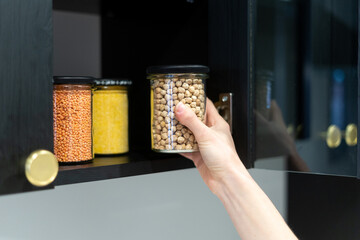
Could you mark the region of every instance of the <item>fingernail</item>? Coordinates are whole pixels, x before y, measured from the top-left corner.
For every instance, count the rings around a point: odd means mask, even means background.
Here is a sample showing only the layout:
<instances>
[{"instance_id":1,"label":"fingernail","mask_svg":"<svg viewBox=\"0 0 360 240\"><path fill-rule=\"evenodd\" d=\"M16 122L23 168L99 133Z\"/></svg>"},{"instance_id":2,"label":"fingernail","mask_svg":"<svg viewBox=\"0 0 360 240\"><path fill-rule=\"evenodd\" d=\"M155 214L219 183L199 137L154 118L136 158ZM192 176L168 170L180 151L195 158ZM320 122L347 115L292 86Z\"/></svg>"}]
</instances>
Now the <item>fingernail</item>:
<instances>
[{"instance_id":1,"label":"fingernail","mask_svg":"<svg viewBox=\"0 0 360 240\"><path fill-rule=\"evenodd\" d=\"M184 110L185 107L183 103L181 102L179 102L176 106L175 110L177 114L181 114Z\"/></svg>"}]
</instances>

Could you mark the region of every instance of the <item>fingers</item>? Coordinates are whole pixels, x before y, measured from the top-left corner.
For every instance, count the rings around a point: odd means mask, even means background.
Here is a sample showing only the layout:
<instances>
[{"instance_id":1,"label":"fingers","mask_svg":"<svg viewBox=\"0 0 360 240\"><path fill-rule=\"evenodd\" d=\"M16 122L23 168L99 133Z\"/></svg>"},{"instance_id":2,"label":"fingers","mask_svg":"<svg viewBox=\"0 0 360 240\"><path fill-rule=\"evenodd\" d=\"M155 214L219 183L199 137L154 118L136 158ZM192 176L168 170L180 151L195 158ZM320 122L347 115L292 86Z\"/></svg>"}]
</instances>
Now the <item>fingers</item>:
<instances>
[{"instance_id":1,"label":"fingers","mask_svg":"<svg viewBox=\"0 0 360 240\"><path fill-rule=\"evenodd\" d=\"M211 100L207 98L206 107L206 118L207 126L209 126L210 127L215 125L216 123L217 122L222 120L222 118L218 112L216 108Z\"/></svg>"},{"instance_id":2,"label":"fingers","mask_svg":"<svg viewBox=\"0 0 360 240\"><path fill-rule=\"evenodd\" d=\"M219 113L217 109L211 100L207 98L206 107L206 125L209 127L216 126L216 129L227 130L231 131L230 130L229 124L227 123Z\"/></svg>"},{"instance_id":3,"label":"fingers","mask_svg":"<svg viewBox=\"0 0 360 240\"><path fill-rule=\"evenodd\" d=\"M201 121L191 109L187 107L181 102L179 102L176 106L175 110L175 114L178 121L182 124L189 128L193 133L198 142L207 140L206 139L206 134L207 134L209 130L207 126Z\"/></svg>"}]
</instances>

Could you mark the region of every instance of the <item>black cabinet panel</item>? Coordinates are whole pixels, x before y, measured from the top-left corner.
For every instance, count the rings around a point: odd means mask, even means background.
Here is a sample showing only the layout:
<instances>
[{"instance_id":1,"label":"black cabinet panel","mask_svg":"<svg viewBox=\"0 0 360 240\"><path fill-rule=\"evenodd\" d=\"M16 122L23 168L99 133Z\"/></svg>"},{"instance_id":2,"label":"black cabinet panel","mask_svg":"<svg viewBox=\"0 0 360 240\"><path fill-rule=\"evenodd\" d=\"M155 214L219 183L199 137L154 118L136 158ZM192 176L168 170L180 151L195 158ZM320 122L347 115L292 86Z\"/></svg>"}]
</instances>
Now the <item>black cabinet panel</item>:
<instances>
[{"instance_id":1,"label":"black cabinet panel","mask_svg":"<svg viewBox=\"0 0 360 240\"><path fill-rule=\"evenodd\" d=\"M251 72L250 58L252 49L250 47L251 38L250 29L252 16L250 10L249 3L252 1L238 1L234 0L228 1L223 1L209 0L209 64L211 72L211 79L207 85L208 94L212 100L217 100L219 93L233 93L233 136L236 147L241 159L248 168L252 166L253 158L253 147L251 135L253 134L253 127L252 98L250 82Z\"/></svg>"},{"instance_id":2,"label":"black cabinet panel","mask_svg":"<svg viewBox=\"0 0 360 240\"><path fill-rule=\"evenodd\" d=\"M299 239L326 239L330 240L345 239L359 239L360 233L360 181L353 177L332 176L322 175L293 173L289 173L288 178L288 220L289 224Z\"/></svg>"},{"instance_id":3,"label":"black cabinet panel","mask_svg":"<svg viewBox=\"0 0 360 240\"><path fill-rule=\"evenodd\" d=\"M26 180L20 163L34 150L41 149L53 150L52 123L52 85L51 80L52 72L52 0L2 0L0 4L0 127L0 193L14 192L27 190L32 188Z\"/></svg>"},{"instance_id":4,"label":"black cabinet panel","mask_svg":"<svg viewBox=\"0 0 360 240\"><path fill-rule=\"evenodd\" d=\"M150 129L150 80L146 79L146 68L153 65L186 64L197 64L208 65L208 15L207 1L201 0L192 2L183 0L169 1L164 0L158 1L144 1L140 3L133 1L121 1L101 0L102 32L101 40L102 44L102 76L109 78L129 78L133 83L129 95L129 122L130 150L151 154ZM209 83L213 80L210 72Z\"/></svg>"},{"instance_id":5,"label":"black cabinet panel","mask_svg":"<svg viewBox=\"0 0 360 240\"><path fill-rule=\"evenodd\" d=\"M359 0L346 1L336 0L317 1L313 0L293 1L279 1L257 0L253 10L256 12L255 23L253 30L255 35L253 60L255 72L253 82L255 99L253 104L256 113L255 142L256 158L253 165L258 168L265 168L353 176L357 176L359 170L356 132L358 123L358 21L358 16Z\"/></svg>"}]
</instances>

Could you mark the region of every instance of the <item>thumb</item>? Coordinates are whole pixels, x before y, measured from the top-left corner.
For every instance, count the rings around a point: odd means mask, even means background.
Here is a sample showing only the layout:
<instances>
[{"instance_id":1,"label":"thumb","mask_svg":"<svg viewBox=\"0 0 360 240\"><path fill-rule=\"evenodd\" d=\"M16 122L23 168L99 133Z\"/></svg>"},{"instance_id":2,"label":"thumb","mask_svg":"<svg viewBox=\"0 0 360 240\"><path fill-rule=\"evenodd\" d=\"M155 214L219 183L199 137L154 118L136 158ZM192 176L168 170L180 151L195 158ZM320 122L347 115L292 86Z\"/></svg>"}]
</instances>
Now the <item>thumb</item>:
<instances>
[{"instance_id":1,"label":"thumb","mask_svg":"<svg viewBox=\"0 0 360 240\"><path fill-rule=\"evenodd\" d=\"M179 102L176 106L175 110L175 114L178 121L182 124L189 128L193 133L197 141L200 142L206 140L206 136L208 132L208 128L196 115L191 109L187 107L181 102Z\"/></svg>"}]
</instances>

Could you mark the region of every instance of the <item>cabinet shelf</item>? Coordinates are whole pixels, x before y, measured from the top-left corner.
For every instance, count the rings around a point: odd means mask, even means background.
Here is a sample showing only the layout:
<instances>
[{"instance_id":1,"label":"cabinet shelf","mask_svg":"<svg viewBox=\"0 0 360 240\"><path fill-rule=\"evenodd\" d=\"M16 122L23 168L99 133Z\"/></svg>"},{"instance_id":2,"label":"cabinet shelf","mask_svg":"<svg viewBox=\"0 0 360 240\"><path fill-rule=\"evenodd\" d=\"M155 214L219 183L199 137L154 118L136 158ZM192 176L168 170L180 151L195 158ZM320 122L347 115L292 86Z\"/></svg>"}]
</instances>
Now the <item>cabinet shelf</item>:
<instances>
[{"instance_id":1,"label":"cabinet shelf","mask_svg":"<svg viewBox=\"0 0 360 240\"><path fill-rule=\"evenodd\" d=\"M58 176L54 182L55 186L78 183L88 182L102 180L125 177L168 171L192 168L194 167L193 162L179 155L169 154L145 153L137 153L133 152L125 155L109 157L97 157L92 161L93 162L75 165L60 165Z\"/></svg>"}]
</instances>

